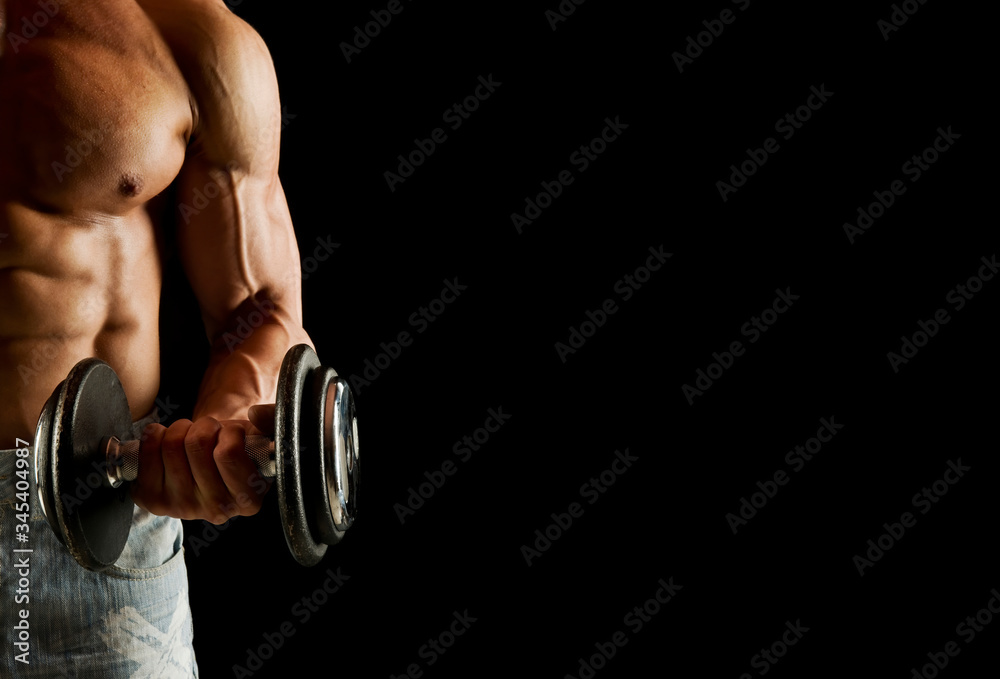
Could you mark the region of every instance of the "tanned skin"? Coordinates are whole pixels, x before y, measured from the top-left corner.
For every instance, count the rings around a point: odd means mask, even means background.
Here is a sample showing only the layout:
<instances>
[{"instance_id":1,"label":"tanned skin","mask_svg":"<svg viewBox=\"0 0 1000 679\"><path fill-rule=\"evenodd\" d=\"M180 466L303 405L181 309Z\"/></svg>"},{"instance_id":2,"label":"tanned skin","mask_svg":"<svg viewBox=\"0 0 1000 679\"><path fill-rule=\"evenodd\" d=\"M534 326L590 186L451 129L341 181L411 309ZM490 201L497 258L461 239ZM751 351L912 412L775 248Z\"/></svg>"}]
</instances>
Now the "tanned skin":
<instances>
[{"instance_id":1,"label":"tanned skin","mask_svg":"<svg viewBox=\"0 0 1000 679\"><path fill-rule=\"evenodd\" d=\"M176 222L176 246L205 324L189 332L207 332L212 351L192 420L148 427L140 455L139 480L131 485L134 501L154 514L221 524L232 517L256 514L262 503L260 479L244 451L244 435L273 427L273 410L250 407L273 402L280 363L290 346L312 343L302 326L299 252L278 171L281 110L273 62L260 36L218 0L40 0L0 0L0 393L0 448L14 448L17 436L30 442L43 404L76 363L89 356L105 360L121 377L135 421L152 411L159 388L159 313L165 245L165 218ZM248 339L236 346L224 336L259 306L272 310ZM31 38L22 21L45 10L57 10ZM195 195L208 187L219 189L206 206Z\"/></svg>"}]
</instances>

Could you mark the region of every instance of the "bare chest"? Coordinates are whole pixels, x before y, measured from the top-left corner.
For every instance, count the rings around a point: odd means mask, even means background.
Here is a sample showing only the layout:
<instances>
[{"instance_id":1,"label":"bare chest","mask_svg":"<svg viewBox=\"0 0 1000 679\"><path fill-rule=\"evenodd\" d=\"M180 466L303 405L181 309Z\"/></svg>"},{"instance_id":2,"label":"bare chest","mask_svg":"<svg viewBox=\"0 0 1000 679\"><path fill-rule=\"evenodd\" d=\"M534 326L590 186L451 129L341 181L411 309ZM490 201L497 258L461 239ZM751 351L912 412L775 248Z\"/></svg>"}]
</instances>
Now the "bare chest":
<instances>
[{"instance_id":1,"label":"bare chest","mask_svg":"<svg viewBox=\"0 0 1000 679\"><path fill-rule=\"evenodd\" d=\"M0 22L5 26L0 54L0 200L19 202L38 211L64 213L92 211L110 215L124 214L149 201L168 187L181 169L193 120L190 93L169 49L150 19L133 0L0 0Z\"/></svg>"}]
</instances>

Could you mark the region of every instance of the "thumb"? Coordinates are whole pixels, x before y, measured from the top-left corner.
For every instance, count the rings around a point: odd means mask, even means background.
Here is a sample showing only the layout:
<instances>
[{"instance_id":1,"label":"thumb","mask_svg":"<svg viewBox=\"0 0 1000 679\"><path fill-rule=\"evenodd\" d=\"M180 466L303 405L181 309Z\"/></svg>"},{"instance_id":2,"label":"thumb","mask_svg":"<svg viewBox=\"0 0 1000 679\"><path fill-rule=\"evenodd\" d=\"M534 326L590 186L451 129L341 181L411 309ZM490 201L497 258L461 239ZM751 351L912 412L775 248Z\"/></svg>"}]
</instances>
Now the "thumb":
<instances>
[{"instance_id":1,"label":"thumb","mask_svg":"<svg viewBox=\"0 0 1000 679\"><path fill-rule=\"evenodd\" d=\"M249 408L248 414L248 418L253 425L265 435L269 436L273 436L275 432L275 405L256 405Z\"/></svg>"}]
</instances>

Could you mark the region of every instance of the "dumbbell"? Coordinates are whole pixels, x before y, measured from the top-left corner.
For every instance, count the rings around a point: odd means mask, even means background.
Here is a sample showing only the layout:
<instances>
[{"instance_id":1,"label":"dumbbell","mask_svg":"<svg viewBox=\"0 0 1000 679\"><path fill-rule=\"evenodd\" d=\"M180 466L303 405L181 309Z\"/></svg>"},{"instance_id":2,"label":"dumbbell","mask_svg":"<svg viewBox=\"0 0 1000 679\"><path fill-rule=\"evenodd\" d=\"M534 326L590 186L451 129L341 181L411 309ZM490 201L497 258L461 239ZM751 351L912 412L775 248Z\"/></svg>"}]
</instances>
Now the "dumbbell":
<instances>
[{"instance_id":1,"label":"dumbbell","mask_svg":"<svg viewBox=\"0 0 1000 679\"><path fill-rule=\"evenodd\" d=\"M44 515L56 535L83 568L99 572L110 568L122 554L129 534L134 507L127 482L137 479L140 441L134 439L129 405L122 384L113 369L100 359L86 359L77 364L48 400L37 424L34 448L36 489ZM356 410L350 386L331 368L322 366L315 352L307 345L297 345L286 354L279 375L275 407L275 437L247 436L246 449L262 477L275 477L283 531L292 556L305 567L319 563L329 546L339 542L356 519L358 502L359 454Z\"/></svg>"}]
</instances>

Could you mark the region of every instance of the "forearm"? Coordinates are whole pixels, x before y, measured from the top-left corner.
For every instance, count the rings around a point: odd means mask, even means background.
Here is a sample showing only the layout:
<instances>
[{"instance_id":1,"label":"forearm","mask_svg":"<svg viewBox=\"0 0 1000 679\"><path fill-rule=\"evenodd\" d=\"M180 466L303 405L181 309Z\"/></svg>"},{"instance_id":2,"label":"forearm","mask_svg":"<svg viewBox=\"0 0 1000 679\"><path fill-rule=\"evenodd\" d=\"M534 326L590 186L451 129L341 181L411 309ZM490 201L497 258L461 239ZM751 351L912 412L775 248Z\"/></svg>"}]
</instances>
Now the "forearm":
<instances>
[{"instance_id":1,"label":"forearm","mask_svg":"<svg viewBox=\"0 0 1000 679\"><path fill-rule=\"evenodd\" d=\"M304 330L298 313L269 301L255 302L249 300L234 312L225 330L216 337L212 344L209 364L202 382L194 414L195 418L212 417L218 420L248 420L247 410L253 405L273 403L281 364L288 350L298 344L314 345Z\"/></svg>"}]
</instances>

